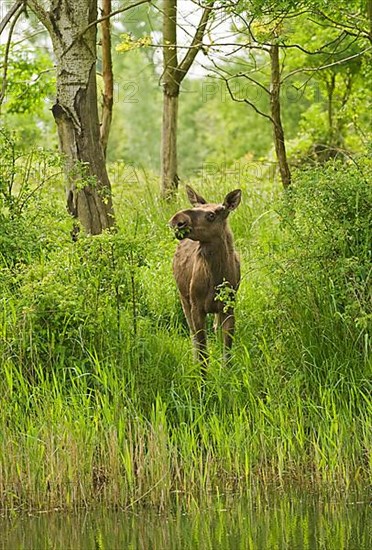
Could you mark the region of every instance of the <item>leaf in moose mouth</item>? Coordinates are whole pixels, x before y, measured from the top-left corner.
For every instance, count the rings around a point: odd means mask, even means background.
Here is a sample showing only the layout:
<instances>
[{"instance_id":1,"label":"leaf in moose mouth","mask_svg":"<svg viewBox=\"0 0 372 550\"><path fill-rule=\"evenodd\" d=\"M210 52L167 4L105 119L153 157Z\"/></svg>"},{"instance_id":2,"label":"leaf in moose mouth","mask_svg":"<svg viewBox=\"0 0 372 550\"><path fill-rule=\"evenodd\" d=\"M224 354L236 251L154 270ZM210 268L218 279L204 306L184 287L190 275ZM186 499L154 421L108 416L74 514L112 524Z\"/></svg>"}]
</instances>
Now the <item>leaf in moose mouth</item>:
<instances>
[{"instance_id":1,"label":"leaf in moose mouth","mask_svg":"<svg viewBox=\"0 0 372 550\"><path fill-rule=\"evenodd\" d=\"M182 240L188 236L191 230L187 227L183 227L185 228L175 228L174 232L176 237L178 240Z\"/></svg>"}]
</instances>

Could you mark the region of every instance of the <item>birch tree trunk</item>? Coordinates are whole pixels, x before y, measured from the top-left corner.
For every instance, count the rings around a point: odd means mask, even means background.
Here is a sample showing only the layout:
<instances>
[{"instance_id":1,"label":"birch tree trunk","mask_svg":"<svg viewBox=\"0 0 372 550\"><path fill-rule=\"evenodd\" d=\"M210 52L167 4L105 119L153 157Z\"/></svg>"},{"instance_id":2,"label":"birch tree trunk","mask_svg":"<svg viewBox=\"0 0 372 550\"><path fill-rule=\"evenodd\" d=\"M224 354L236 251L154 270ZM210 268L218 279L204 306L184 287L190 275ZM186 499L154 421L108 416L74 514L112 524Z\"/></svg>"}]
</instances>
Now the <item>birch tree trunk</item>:
<instances>
[{"instance_id":1,"label":"birch tree trunk","mask_svg":"<svg viewBox=\"0 0 372 550\"><path fill-rule=\"evenodd\" d=\"M88 234L98 234L113 225L114 221L110 183L106 168L104 154L100 139L100 130L97 100L96 71L96 38L97 0L51 0L50 10L46 11L42 3L37 0L28 0L28 4L48 30L51 37L57 66L57 91L56 102L52 110L58 129L60 149L64 156L67 185L67 204L69 212L78 219Z\"/></svg>"},{"instance_id":2,"label":"birch tree trunk","mask_svg":"<svg viewBox=\"0 0 372 550\"><path fill-rule=\"evenodd\" d=\"M271 112L271 116L273 123L273 129L275 148L283 187L286 188L291 184L291 175L287 159L284 132L281 118L280 99L280 76L279 53L279 44L273 44L270 48L271 72L270 102Z\"/></svg>"}]
</instances>

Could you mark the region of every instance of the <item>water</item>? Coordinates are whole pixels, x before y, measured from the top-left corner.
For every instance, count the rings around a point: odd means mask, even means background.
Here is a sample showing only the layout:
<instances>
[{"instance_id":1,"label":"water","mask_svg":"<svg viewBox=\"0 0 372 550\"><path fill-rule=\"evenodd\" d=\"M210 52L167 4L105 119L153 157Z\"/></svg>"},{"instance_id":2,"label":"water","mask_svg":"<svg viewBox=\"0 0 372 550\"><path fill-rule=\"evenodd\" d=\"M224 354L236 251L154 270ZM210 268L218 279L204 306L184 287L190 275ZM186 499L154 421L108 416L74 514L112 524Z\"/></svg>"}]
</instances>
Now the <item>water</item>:
<instances>
[{"instance_id":1,"label":"water","mask_svg":"<svg viewBox=\"0 0 372 550\"><path fill-rule=\"evenodd\" d=\"M0 519L0 550L33 550L54 549L88 550L92 549L113 550L117 549L132 550L218 550L222 549L249 550L372 550L372 505L368 498L346 502L325 502L318 498L282 495L268 498L218 500L198 511L186 514L176 510L172 513L156 513L152 510L143 510L139 512L115 512L102 509L91 512L72 514L57 513L18 517L12 520Z\"/></svg>"}]
</instances>

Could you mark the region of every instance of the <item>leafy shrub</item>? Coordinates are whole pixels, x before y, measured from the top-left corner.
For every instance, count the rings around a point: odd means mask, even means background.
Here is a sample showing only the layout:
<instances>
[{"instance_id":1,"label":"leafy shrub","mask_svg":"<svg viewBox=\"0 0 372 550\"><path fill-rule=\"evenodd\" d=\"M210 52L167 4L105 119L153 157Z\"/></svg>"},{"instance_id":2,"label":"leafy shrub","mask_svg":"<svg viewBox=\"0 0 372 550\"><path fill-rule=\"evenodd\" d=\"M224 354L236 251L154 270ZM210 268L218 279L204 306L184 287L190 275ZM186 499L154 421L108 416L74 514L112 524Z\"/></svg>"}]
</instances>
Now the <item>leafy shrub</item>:
<instances>
[{"instance_id":1,"label":"leafy shrub","mask_svg":"<svg viewBox=\"0 0 372 550\"><path fill-rule=\"evenodd\" d=\"M38 111L41 112L45 106L45 102L46 98L51 97L55 94L55 84L53 74L53 64L51 59L47 52L39 51L30 52L23 48L18 51L13 49L9 58L7 84L6 109L7 113L25 113ZM4 46L0 46L0 53L3 54Z\"/></svg>"},{"instance_id":2,"label":"leafy shrub","mask_svg":"<svg viewBox=\"0 0 372 550\"><path fill-rule=\"evenodd\" d=\"M145 305L140 278L141 269L146 269L146 262L144 256L144 247L139 241L108 232L96 237L82 237L75 243L70 243L50 256L47 262L41 262L29 268L23 277L19 289L21 297L16 304L19 309L17 334L31 335L29 345L25 347L31 350L33 357L41 361L47 360L53 364L59 361L61 352L69 364L86 359L95 351L102 356L108 353L112 354L112 364L127 349L133 336L137 331L137 326Z\"/></svg>"},{"instance_id":3,"label":"leafy shrub","mask_svg":"<svg viewBox=\"0 0 372 550\"><path fill-rule=\"evenodd\" d=\"M362 364L368 353L369 335L372 320L370 287L371 273L372 188L370 184L372 173L372 159L363 158L346 166L336 162L330 163L323 169L302 171L295 174L293 187L284 198L279 209L282 221L283 241L276 259L275 277L278 285L277 304L280 314L277 318L277 327L283 334L289 354L299 360L304 353L315 363L321 364L331 357L340 356L340 361L347 363L346 354L350 355L356 363Z\"/></svg>"},{"instance_id":4,"label":"leafy shrub","mask_svg":"<svg viewBox=\"0 0 372 550\"><path fill-rule=\"evenodd\" d=\"M0 266L13 267L30 262L41 254L45 255L63 241L68 217L62 202L59 197L63 195L61 182L61 169L59 156L53 151L38 149L24 152L18 136L5 128L0 128L0 156L2 161L0 167Z\"/></svg>"}]
</instances>

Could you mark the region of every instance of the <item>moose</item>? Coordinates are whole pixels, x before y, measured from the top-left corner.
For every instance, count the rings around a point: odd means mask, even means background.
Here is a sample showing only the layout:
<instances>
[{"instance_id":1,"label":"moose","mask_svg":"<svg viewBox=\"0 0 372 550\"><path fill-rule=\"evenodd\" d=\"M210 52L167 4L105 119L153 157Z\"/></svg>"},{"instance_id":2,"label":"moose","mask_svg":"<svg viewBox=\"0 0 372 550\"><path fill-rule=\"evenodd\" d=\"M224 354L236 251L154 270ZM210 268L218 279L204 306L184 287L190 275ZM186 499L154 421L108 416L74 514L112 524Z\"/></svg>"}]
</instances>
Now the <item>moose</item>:
<instances>
[{"instance_id":1,"label":"moose","mask_svg":"<svg viewBox=\"0 0 372 550\"><path fill-rule=\"evenodd\" d=\"M235 321L234 314L234 298L240 282L240 262L234 247L233 236L228 224L228 215L237 208L241 200L241 189L236 189L227 194L222 204L209 203L189 186L185 186L192 208L177 212L171 219L169 223L179 241L173 260L173 272L179 292L183 310L193 339L196 358L205 366L207 361L206 317L208 313L215 314L215 329L221 327L223 336L224 360L228 360L233 338Z\"/></svg>"}]
</instances>

